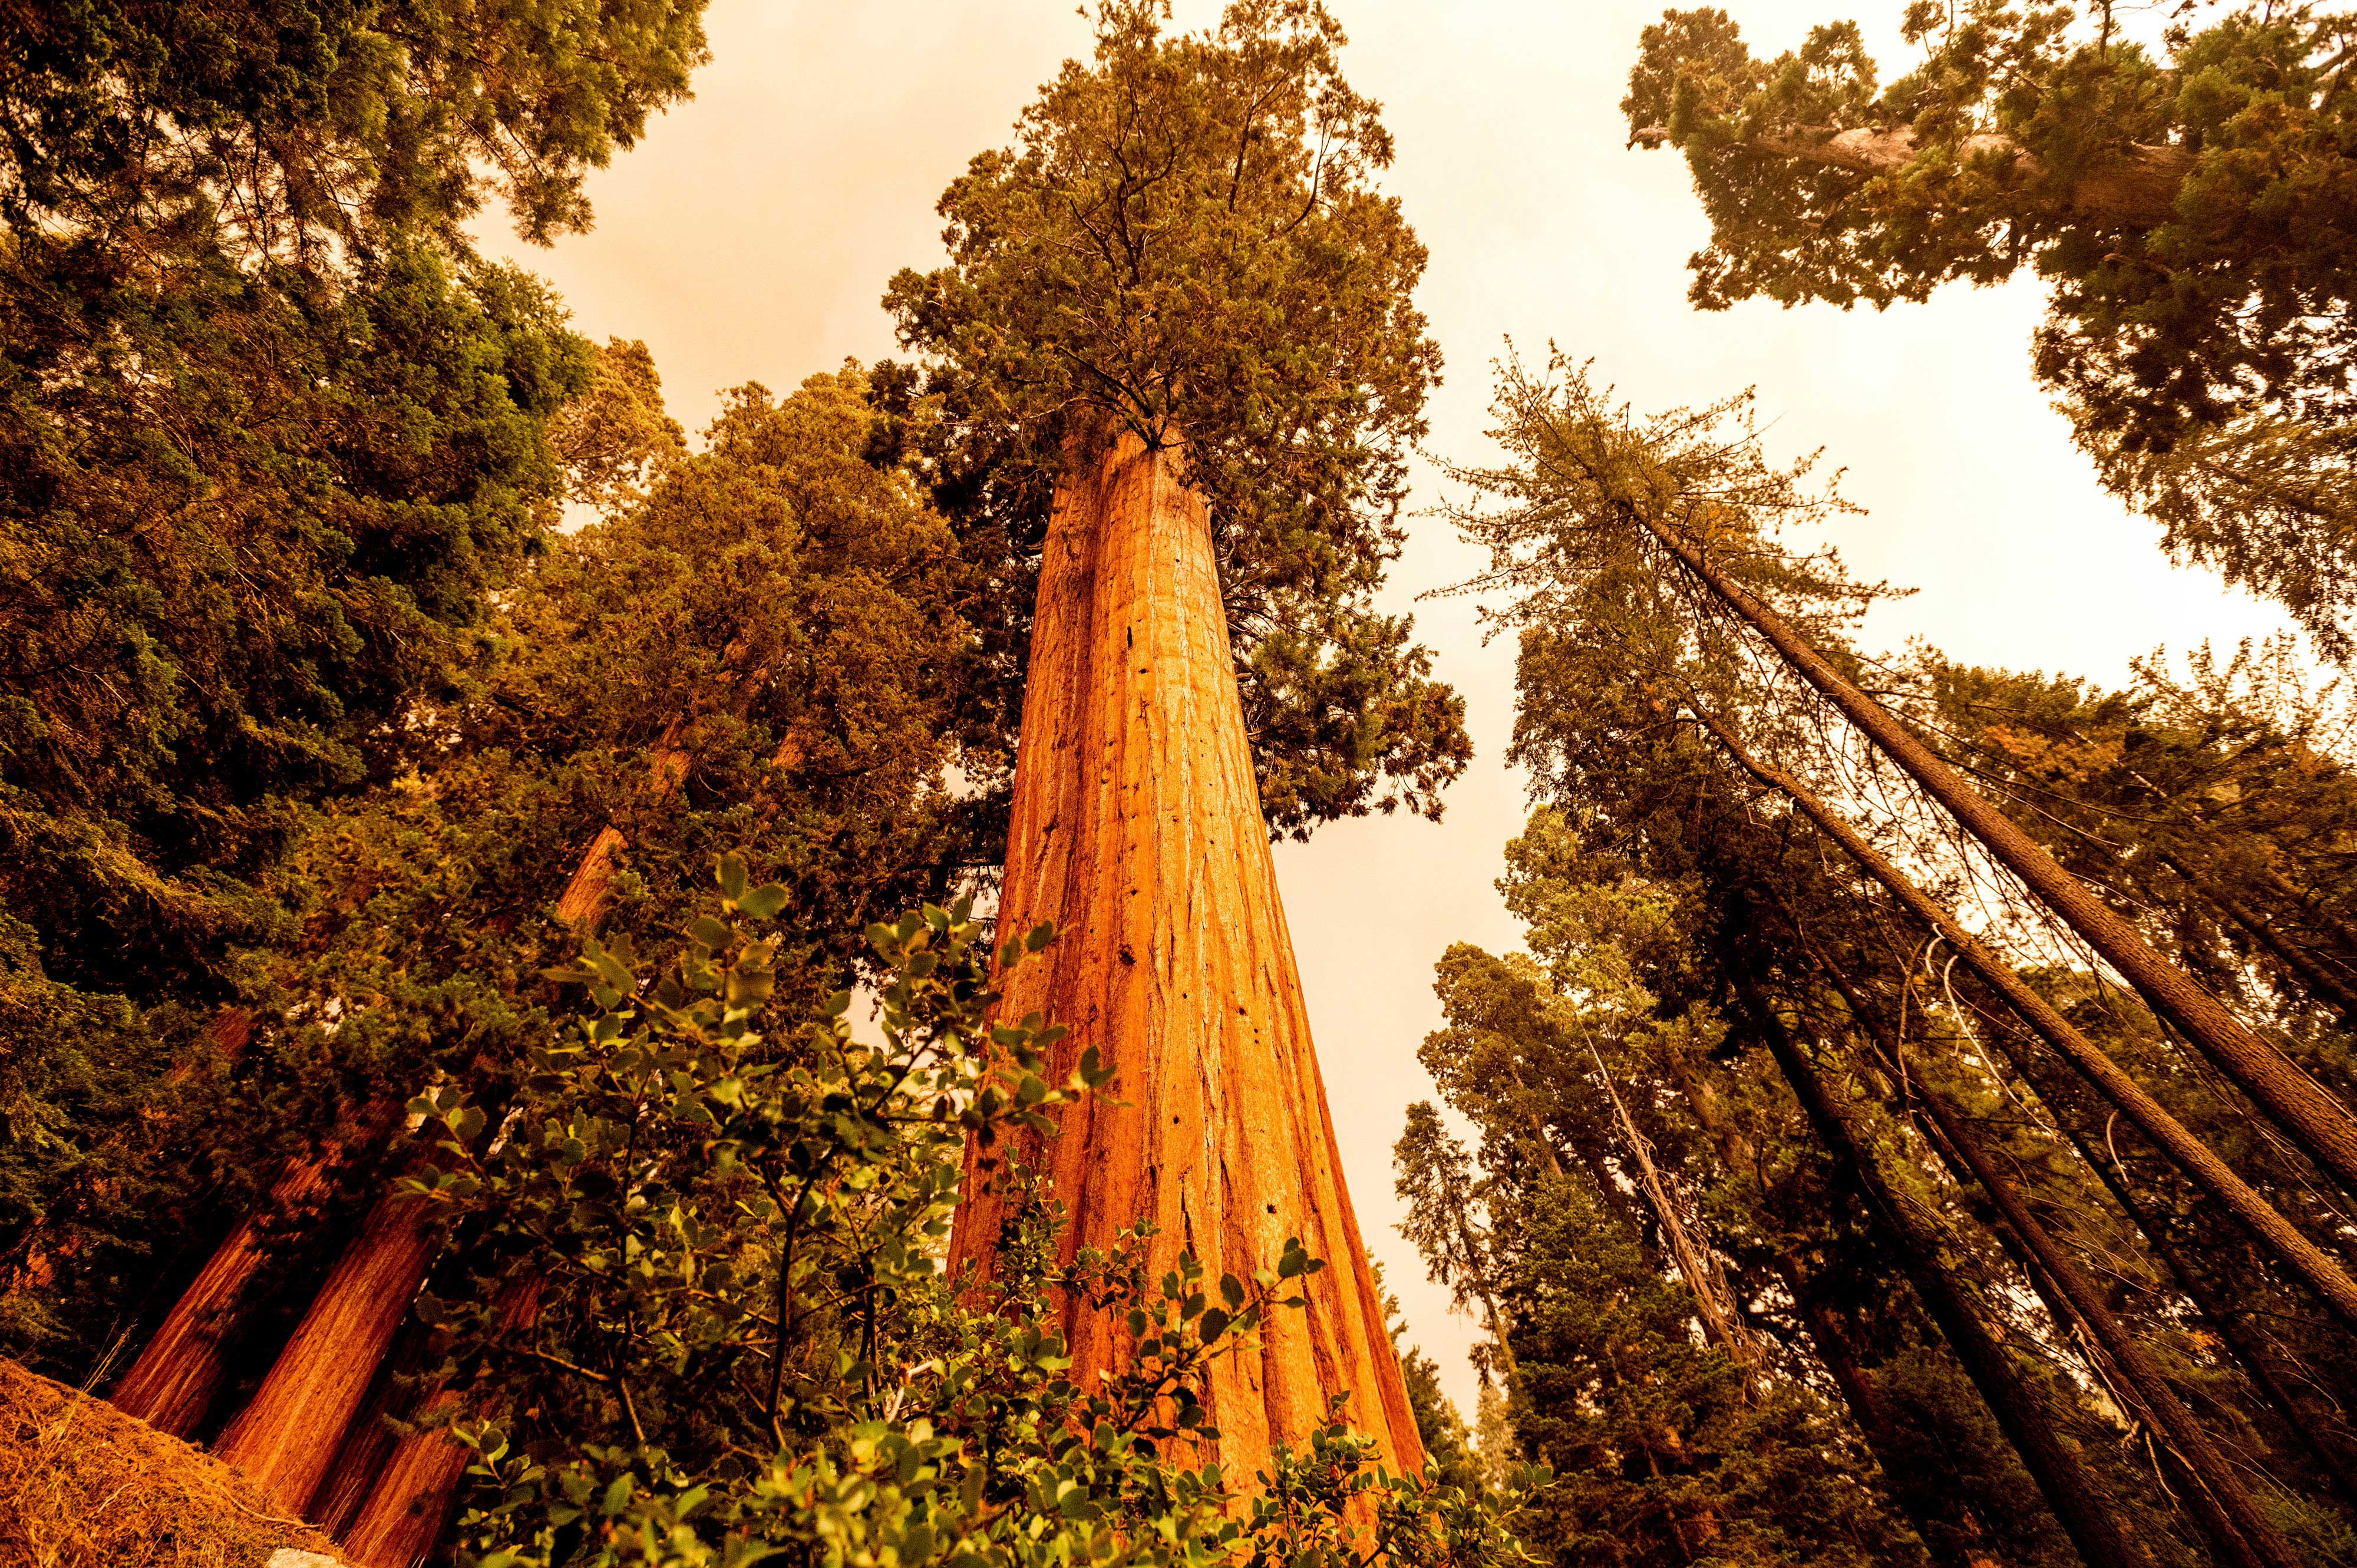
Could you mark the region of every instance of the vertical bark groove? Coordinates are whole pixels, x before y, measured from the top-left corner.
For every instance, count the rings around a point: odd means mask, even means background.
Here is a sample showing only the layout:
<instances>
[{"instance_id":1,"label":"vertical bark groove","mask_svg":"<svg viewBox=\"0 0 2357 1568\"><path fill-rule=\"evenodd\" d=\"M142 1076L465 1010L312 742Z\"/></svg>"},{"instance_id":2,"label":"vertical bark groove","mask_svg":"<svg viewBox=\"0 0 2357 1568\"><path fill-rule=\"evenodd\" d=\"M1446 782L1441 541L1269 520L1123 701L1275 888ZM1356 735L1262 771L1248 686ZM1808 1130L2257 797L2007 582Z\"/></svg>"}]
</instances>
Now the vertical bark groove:
<instances>
[{"instance_id":1,"label":"vertical bark groove","mask_svg":"<svg viewBox=\"0 0 2357 1568\"><path fill-rule=\"evenodd\" d=\"M1092 1045L1116 1074L1111 1093L1067 1111L1055 1137L1018 1139L1016 1151L1070 1208L1062 1251L1109 1245L1118 1229L1143 1216L1157 1224L1154 1271L1190 1246L1213 1278L1273 1263L1290 1236L1329 1264L1307 1283L1307 1312L1280 1311L1266 1324L1258 1358L1222 1358L1206 1392L1225 1468L1250 1476L1278 1440L1298 1444L1323 1423L1331 1395L1350 1392L1349 1417L1396 1466L1421 1467L1423 1453L1344 1182L1260 810L1203 502L1178 481L1172 456L1127 435L1060 484L1043 559L999 920L1008 935L1052 920L1063 934L1040 960L1012 975L1002 1010L1011 1017L1039 1011L1071 1028L1050 1064L1060 1076ZM1001 1158L969 1149L966 1195L952 1237L952 1262L988 1268L1006 1213ZM1071 1302L1063 1325L1081 1387L1124 1362L1130 1347L1111 1323Z\"/></svg>"}]
</instances>

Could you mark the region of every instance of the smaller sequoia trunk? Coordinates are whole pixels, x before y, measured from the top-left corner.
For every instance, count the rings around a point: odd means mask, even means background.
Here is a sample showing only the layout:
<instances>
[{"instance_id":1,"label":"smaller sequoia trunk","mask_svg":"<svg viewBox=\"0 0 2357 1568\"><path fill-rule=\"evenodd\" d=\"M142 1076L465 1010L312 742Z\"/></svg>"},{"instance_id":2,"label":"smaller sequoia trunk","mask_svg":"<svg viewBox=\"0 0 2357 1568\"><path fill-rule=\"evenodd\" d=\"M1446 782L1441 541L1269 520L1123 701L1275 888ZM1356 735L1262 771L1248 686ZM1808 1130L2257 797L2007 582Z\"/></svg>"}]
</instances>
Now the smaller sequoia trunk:
<instances>
[{"instance_id":1,"label":"smaller sequoia trunk","mask_svg":"<svg viewBox=\"0 0 2357 1568\"><path fill-rule=\"evenodd\" d=\"M214 1451L273 1493L291 1513L305 1513L338 1453L441 1241L438 1234L425 1227L420 1204L392 1194L378 1201L357 1237L325 1281L312 1306L252 1400L222 1435Z\"/></svg>"},{"instance_id":2,"label":"smaller sequoia trunk","mask_svg":"<svg viewBox=\"0 0 2357 1568\"><path fill-rule=\"evenodd\" d=\"M223 1434L218 1449L299 1510L329 1481L357 1489L367 1478L333 1474L336 1466L354 1457L337 1447L358 1414L395 1334L438 1254L440 1238L419 1229L417 1206L383 1198L330 1272L304 1321L250 1402ZM406 1550L419 1519L445 1520L466 1466L451 1463L447 1442L436 1434L430 1443L408 1444L393 1453L385 1477L373 1482L353 1529L387 1550ZM594 837L558 899L558 916L575 927L592 928L605 909L625 835L609 822ZM658 801L676 790L692 765L693 715L673 720L651 753L642 794ZM768 671L742 672L745 646L740 639L723 657L728 693L741 703ZM791 735L777 753L780 765L789 765L800 750Z\"/></svg>"},{"instance_id":3,"label":"smaller sequoia trunk","mask_svg":"<svg viewBox=\"0 0 2357 1568\"><path fill-rule=\"evenodd\" d=\"M475 1458L474 1451L455 1441L444 1423L449 1418L463 1419L484 1409L479 1392L454 1386L434 1388L423 1400L417 1425L400 1437L374 1472L367 1496L360 1500L351 1521L339 1530L339 1543L348 1557L367 1568L402 1568L428 1560L447 1532L467 1470ZM504 1331L530 1327L546 1280L537 1275L505 1287L500 1323Z\"/></svg>"},{"instance_id":4,"label":"smaller sequoia trunk","mask_svg":"<svg viewBox=\"0 0 2357 1568\"><path fill-rule=\"evenodd\" d=\"M1279 1441L1299 1445L1324 1422L1330 1397L1349 1392L1346 1414L1394 1467L1421 1468L1422 1448L1342 1175L1277 888L1245 732L1204 502L1178 481L1173 456L1127 435L1060 483L1044 551L999 923L1009 936L1050 920L1062 935L1039 961L1011 976L1002 1011L1011 1017L1039 1011L1070 1028L1049 1064L1060 1079L1093 1046L1114 1074L1110 1100L1087 1100L1063 1113L1056 1136L1018 1140L1016 1152L1070 1208L1061 1252L1110 1246L1117 1230L1142 1217L1157 1224L1152 1275L1189 1249L1213 1278L1274 1264L1290 1236L1329 1265L1307 1282L1308 1309L1275 1311L1255 1353L1218 1359L1205 1394L1226 1471L1248 1477ZM988 1269L1006 1216L1002 1155L970 1147L951 1262ZM1071 1301L1062 1325L1081 1388L1125 1361L1130 1345L1110 1320Z\"/></svg>"},{"instance_id":5,"label":"smaller sequoia trunk","mask_svg":"<svg viewBox=\"0 0 2357 1568\"><path fill-rule=\"evenodd\" d=\"M247 1287L264 1261L259 1219L251 1217L238 1225L181 1295L132 1367L113 1389L110 1402L125 1413L144 1419L157 1431L186 1439L201 1425L225 1377L224 1345ZM321 1188L327 1173L324 1161L293 1161L271 1190L271 1202L280 1213L288 1210Z\"/></svg>"}]
</instances>

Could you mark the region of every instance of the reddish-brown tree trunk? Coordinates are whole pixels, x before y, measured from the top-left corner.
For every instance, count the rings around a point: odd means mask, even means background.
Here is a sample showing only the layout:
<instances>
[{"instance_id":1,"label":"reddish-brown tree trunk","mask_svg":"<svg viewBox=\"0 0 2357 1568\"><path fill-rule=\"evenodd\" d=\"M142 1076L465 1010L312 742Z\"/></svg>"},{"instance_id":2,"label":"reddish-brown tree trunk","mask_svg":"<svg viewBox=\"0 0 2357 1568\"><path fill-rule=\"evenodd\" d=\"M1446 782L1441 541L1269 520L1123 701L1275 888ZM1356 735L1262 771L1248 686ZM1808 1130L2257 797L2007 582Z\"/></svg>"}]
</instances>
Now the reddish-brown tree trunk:
<instances>
[{"instance_id":1,"label":"reddish-brown tree trunk","mask_svg":"<svg viewBox=\"0 0 2357 1568\"><path fill-rule=\"evenodd\" d=\"M111 1402L126 1413L140 1417L159 1431L185 1439L201 1424L224 1378L224 1339L245 1288L264 1261L257 1220L249 1217L224 1240L157 1328L133 1366L111 1391ZM323 1162L305 1160L292 1163L271 1189L273 1206L283 1212L321 1187L326 1167Z\"/></svg>"},{"instance_id":2,"label":"reddish-brown tree trunk","mask_svg":"<svg viewBox=\"0 0 2357 1568\"><path fill-rule=\"evenodd\" d=\"M1070 1208L1062 1253L1113 1244L1116 1230L1142 1217L1157 1224L1153 1273L1189 1249L1214 1279L1273 1264L1290 1236L1329 1264L1308 1282L1306 1311L1276 1310L1254 1353L1219 1360L1206 1393L1224 1468L1248 1477L1279 1440L1298 1444L1324 1421L1331 1395L1350 1393L1347 1413L1396 1466L1421 1468L1422 1448L1345 1186L1278 893L1245 732L1204 504L1178 479L1174 456L1126 435L1060 482L1045 546L1019 747L999 929L1010 936L1049 920L1063 934L1044 957L1012 975L1002 1010L1011 1017L1039 1011L1070 1028L1051 1064L1060 1078L1092 1046L1115 1074L1110 1099L1089 1099L1064 1113L1055 1136L1017 1140L1018 1152ZM1002 1157L972 1148L951 1257L988 1270L1005 1218ZM1114 1323L1072 1301L1062 1324L1080 1387L1124 1363L1131 1347Z\"/></svg>"},{"instance_id":3,"label":"reddish-brown tree trunk","mask_svg":"<svg viewBox=\"0 0 2357 1568\"><path fill-rule=\"evenodd\" d=\"M467 1454L439 1431L415 1434L400 1441L371 1481L343 1544L362 1563L407 1564L431 1551L451 1514L468 1462ZM619 855L630 842L619 827L609 822L593 838L556 902L558 917L576 928L594 929L608 905ZM406 1251L396 1236L377 1231L354 1240L338 1276L398 1294L404 1304L415 1295L433 1262L434 1251ZM661 803L678 789L692 766L699 716L693 713L673 718L647 756L648 771L639 791L640 799ZM766 667L745 672L748 641L740 638L723 653L724 697L731 712L742 713L769 671ZM789 768L802 756L798 738L791 733L781 740L773 761ZM456 1391L438 1391L433 1400L444 1410L466 1397ZM536 1302L541 1285L535 1281L527 1287L528 1301ZM371 1369L383 1358L382 1345L371 1351ZM339 1477L347 1487L361 1486L361 1477Z\"/></svg>"},{"instance_id":4,"label":"reddish-brown tree trunk","mask_svg":"<svg viewBox=\"0 0 2357 1568\"><path fill-rule=\"evenodd\" d=\"M422 1425L386 1445L391 1453L374 1469L373 1483L350 1523L339 1530L339 1543L348 1557L364 1568L412 1568L440 1546L473 1452L452 1438L442 1424ZM503 1292L502 1329L528 1326L534 1318L545 1278L535 1277L511 1283ZM436 1387L423 1401L419 1423L440 1423L480 1404L478 1397L458 1387Z\"/></svg>"},{"instance_id":5,"label":"reddish-brown tree trunk","mask_svg":"<svg viewBox=\"0 0 2357 1568\"><path fill-rule=\"evenodd\" d=\"M201 1423L224 1376L223 1345L239 1299L263 1260L256 1226L249 1217L222 1240L109 1396L112 1403L165 1433L186 1438ZM232 1055L244 1047L254 1025L250 1010L232 1006L221 1010L210 1030L217 1048ZM284 1207L317 1188L324 1166L312 1161L291 1164L273 1187L273 1202ZM185 1063L167 1076L167 1088L185 1071Z\"/></svg>"},{"instance_id":6,"label":"reddish-brown tree trunk","mask_svg":"<svg viewBox=\"0 0 2357 1568\"><path fill-rule=\"evenodd\" d=\"M414 1207L390 1197L381 1200L330 1273L304 1320L251 1402L224 1434L216 1451L274 1490L290 1509L304 1510L338 1461L339 1448L439 1249L439 1236L420 1230ZM595 837L559 898L559 914L570 923L593 924L603 909L624 835L609 824ZM397 1447L359 1509L361 1523L378 1516L386 1487L402 1489L402 1506L445 1520L464 1470L463 1460L445 1477L440 1498L414 1496L425 1478ZM670 725L651 756L648 791L667 795L683 777L689 757L678 740L684 721ZM342 1477L348 1489L360 1482Z\"/></svg>"},{"instance_id":7,"label":"reddish-brown tree trunk","mask_svg":"<svg viewBox=\"0 0 2357 1568\"><path fill-rule=\"evenodd\" d=\"M408 1412L417 1402L404 1380L420 1370L432 1349L433 1330L413 1316L402 1324L319 1486L314 1490L306 1517L331 1538L339 1540L358 1515L400 1439L387 1420Z\"/></svg>"},{"instance_id":8,"label":"reddish-brown tree trunk","mask_svg":"<svg viewBox=\"0 0 2357 1568\"><path fill-rule=\"evenodd\" d=\"M291 1512L304 1512L319 1487L440 1245L440 1234L425 1226L417 1203L392 1195L380 1199L327 1279L306 1316L250 1402L224 1433L214 1451L265 1487Z\"/></svg>"},{"instance_id":9,"label":"reddish-brown tree trunk","mask_svg":"<svg viewBox=\"0 0 2357 1568\"><path fill-rule=\"evenodd\" d=\"M362 1568L413 1568L437 1547L454 1512L458 1490L474 1454L439 1428L413 1433L401 1438L380 1471L352 1525L338 1540L345 1554ZM446 1416L467 1397L457 1390L444 1390L427 1405L427 1416Z\"/></svg>"}]
</instances>

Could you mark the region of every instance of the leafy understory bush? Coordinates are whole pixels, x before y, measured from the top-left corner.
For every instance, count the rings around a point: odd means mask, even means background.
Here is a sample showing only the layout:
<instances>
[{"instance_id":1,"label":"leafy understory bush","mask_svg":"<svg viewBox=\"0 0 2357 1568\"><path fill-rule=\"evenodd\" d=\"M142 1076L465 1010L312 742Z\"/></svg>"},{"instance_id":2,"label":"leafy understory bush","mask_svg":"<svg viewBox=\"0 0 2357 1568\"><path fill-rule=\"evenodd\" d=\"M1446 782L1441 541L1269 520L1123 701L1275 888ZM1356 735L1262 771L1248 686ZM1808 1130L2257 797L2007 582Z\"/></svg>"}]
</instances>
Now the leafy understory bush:
<instances>
[{"instance_id":1,"label":"leafy understory bush","mask_svg":"<svg viewBox=\"0 0 2357 1568\"><path fill-rule=\"evenodd\" d=\"M945 1279L941 1268L969 1135L985 1144L1108 1084L1092 1051L1064 1083L1048 1082L1045 1052L1060 1034L1037 1016L992 1027L991 943L964 900L867 930L882 973L879 1043L856 1041L841 991L797 1029L780 1028L771 998L784 890L749 886L741 862L726 857L717 912L697 919L676 962L650 983L626 945L588 943L577 971L594 1005L567 1043L537 1054L510 1104L476 1104L447 1087L412 1102L438 1149L436 1166L404 1184L452 1226L467 1277L423 1303L442 1353L433 1375L468 1397L443 1404L454 1435L475 1452L473 1504L460 1522L462 1562L479 1568L797 1563L836 1565L1487 1563L1522 1556L1501 1521L1520 1495L1485 1496L1386 1470L1338 1398L1328 1426L1246 1480L1211 1463L1203 1373L1216 1357L1251 1352L1266 1315L1300 1306L1299 1283L1324 1266L1292 1240L1272 1268L1211 1283L1192 1256L1151 1280L1143 1221L1114 1251L1057 1262L1057 1208L1033 1195L989 1282ZM1076 1386L1058 1326L1065 1307L1122 1314L1136 1351L1096 1389ZM1029 960L1052 940L1046 927L1005 943L1000 969Z\"/></svg>"}]
</instances>

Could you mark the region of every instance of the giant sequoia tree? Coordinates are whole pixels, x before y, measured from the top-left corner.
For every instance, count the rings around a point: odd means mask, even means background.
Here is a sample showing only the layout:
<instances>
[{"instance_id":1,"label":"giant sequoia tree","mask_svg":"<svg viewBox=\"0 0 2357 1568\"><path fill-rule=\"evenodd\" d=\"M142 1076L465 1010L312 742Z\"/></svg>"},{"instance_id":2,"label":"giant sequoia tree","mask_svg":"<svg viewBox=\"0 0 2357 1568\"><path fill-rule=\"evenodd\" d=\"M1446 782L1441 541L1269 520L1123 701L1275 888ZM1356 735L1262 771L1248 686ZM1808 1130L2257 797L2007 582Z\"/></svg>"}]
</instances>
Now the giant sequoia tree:
<instances>
[{"instance_id":1,"label":"giant sequoia tree","mask_svg":"<svg viewBox=\"0 0 2357 1568\"><path fill-rule=\"evenodd\" d=\"M2037 375L2061 401L2107 486L2164 523L2168 546L2283 603L2340 653L2350 649L2343 618L2357 601L2357 517L2351 489L2351 306L2356 280L2357 103L2347 88L2353 20L2342 7L2317 5L2237 10L2203 24L2180 6L2160 38L2132 40L2112 9L1979 4L1908 6L1904 34L1922 53L1905 74L1883 85L1853 23L1817 27L1801 48L1770 59L1754 56L1723 10L1673 11L1646 31L1624 106L1633 140L1683 149L1713 225L1711 244L1693 259L1695 303L1717 309L1747 297L1877 305L1921 299L1948 280L1992 283L2028 264L2050 284L2050 317L2037 336Z\"/></svg>"},{"instance_id":2,"label":"giant sequoia tree","mask_svg":"<svg viewBox=\"0 0 2357 1568\"><path fill-rule=\"evenodd\" d=\"M1071 1027L1059 1063L1101 1050L1126 1105L1091 1103L1019 1150L1072 1211L1066 1248L1102 1248L1140 1217L1217 1270L1257 1267L1296 1237L1334 1266L1310 1283L1308 1323L1274 1322L1259 1365L1223 1364L1208 1395L1223 1456L1254 1466L1274 1440L1305 1438L1338 1395L1396 1462L1419 1459L1415 1426L1341 1177L1269 859L1266 831L1401 802L1428 812L1467 754L1457 699L1425 677L1426 656L1367 602L1395 544L1405 454L1438 361L1410 297L1425 252L1374 179L1392 154L1374 106L1339 77L1340 27L1308 0L1247 0L1208 36L1168 37L1151 3L1106 6L1092 65L1069 64L1018 123L1016 146L982 155L943 197L951 265L896 279L888 300L966 435L1012 468L1053 476L1054 503L1039 569L1000 916L1011 930L1049 920L1067 931L1037 976L1015 981L1006 1011L1043 1010ZM952 1256L989 1266L1017 1213L1006 1151L976 1144ZM1075 1299L1066 1326L1084 1373L1128 1356L1118 1331Z\"/></svg>"}]
</instances>

